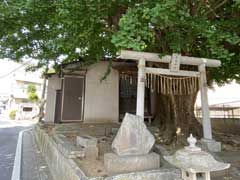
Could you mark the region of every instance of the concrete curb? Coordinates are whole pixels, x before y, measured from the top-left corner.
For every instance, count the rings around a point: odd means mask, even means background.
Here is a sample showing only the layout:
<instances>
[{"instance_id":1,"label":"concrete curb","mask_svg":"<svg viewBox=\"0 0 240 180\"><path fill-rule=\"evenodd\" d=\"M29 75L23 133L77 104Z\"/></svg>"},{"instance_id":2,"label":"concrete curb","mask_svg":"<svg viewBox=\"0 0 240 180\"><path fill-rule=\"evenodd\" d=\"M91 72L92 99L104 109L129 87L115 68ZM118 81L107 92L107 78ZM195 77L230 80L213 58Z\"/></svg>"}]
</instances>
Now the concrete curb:
<instances>
[{"instance_id":1,"label":"concrete curb","mask_svg":"<svg viewBox=\"0 0 240 180\"><path fill-rule=\"evenodd\" d=\"M11 180L21 180L21 169L22 153L22 147L23 137L23 133L32 129L33 128L30 128L19 132L18 140L16 150L15 156L13 169L12 174Z\"/></svg>"}]
</instances>

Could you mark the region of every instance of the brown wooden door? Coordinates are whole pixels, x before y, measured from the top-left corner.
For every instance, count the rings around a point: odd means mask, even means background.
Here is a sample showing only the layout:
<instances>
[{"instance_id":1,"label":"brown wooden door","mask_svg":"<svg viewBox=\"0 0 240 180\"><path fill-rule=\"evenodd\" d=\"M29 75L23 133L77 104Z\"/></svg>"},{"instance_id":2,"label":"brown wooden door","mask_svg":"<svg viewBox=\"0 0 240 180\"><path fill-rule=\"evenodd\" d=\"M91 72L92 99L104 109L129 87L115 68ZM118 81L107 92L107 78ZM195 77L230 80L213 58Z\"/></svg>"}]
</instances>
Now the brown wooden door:
<instances>
[{"instance_id":1,"label":"brown wooden door","mask_svg":"<svg viewBox=\"0 0 240 180\"><path fill-rule=\"evenodd\" d=\"M83 120L83 115L84 95L84 77L82 76L66 76L64 77L63 92L62 113L62 122L81 121Z\"/></svg>"},{"instance_id":2,"label":"brown wooden door","mask_svg":"<svg viewBox=\"0 0 240 180\"><path fill-rule=\"evenodd\" d=\"M55 111L55 116L54 123L60 123L61 121L61 114L62 108L61 110L62 104L62 90L56 90L56 96Z\"/></svg>"}]
</instances>

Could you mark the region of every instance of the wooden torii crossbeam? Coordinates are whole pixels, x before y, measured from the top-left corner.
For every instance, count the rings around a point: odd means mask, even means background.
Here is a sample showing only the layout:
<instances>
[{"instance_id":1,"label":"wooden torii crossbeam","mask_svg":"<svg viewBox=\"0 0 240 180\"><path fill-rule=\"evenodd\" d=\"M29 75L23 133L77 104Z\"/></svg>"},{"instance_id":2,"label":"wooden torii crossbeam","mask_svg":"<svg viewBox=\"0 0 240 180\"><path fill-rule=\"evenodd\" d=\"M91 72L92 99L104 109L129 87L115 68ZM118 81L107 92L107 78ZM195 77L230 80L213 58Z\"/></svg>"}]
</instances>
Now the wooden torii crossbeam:
<instances>
[{"instance_id":1,"label":"wooden torii crossbeam","mask_svg":"<svg viewBox=\"0 0 240 180\"><path fill-rule=\"evenodd\" d=\"M159 54L155 53L143 52L132 51L126 50L121 50L119 58L123 59L134 60L138 61L138 74L137 97L137 105L136 114L144 118L144 107L145 85L145 77L146 73L157 74L177 76L182 76L199 77L200 81L199 80L199 84L201 95L201 102L203 118L203 129L204 139L212 140L212 133L209 109L207 90L206 67L217 67L221 66L221 62L218 60L202 58L183 56L179 54L167 55L160 58ZM159 63L169 63L169 69L157 68L146 67L146 61L154 62ZM180 70L180 66L181 64L198 66L198 71L188 71Z\"/></svg>"}]
</instances>

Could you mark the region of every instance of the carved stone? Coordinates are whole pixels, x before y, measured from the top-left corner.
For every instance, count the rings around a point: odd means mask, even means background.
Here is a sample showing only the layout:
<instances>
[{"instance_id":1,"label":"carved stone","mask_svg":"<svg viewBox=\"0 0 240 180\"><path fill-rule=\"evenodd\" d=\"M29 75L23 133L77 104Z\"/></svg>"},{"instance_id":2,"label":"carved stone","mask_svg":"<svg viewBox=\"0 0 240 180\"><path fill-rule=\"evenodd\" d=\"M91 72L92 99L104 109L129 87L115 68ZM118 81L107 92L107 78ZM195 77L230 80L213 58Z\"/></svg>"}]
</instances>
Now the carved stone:
<instances>
[{"instance_id":1,"label":"carved stone","mask_svg":"<svg viewBox=\"0 0 240 180\"><path fill-rule=\"evenodd\" d=\"M149 153L151 149L155 142L154 136L153 136L147 128L142 117L126 113L120 128L112 144L112 149L113 147L114 152L120 156L133 155L145 155Z\"/></svg>"}]
</instances>

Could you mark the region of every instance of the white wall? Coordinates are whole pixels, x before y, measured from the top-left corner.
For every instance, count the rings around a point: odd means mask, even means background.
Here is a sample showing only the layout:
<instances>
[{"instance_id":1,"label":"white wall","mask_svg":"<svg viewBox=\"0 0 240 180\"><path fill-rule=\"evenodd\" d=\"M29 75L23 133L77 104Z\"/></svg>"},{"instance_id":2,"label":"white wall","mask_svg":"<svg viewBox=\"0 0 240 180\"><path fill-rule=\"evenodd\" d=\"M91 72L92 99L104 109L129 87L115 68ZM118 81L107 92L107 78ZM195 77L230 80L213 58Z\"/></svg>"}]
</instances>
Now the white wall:
<instances>
[{"instance_id":1,"label":"white wall","mask_svg":"<svg viewBox=\"0 0 240 180\"><path fill-rule=\"evenodd\" d=\"M61 79L57 76L59 75L52 75L52 76L48 78L47 96L46 99L46 106L45 119L44 117L45 122L52 123L54 122L55 112L56 94L56 90L62 89L61 88Z\"/></svg>"},{"instance_id":2,"label":"white wall","mask_svg":"<svg viewBox=\"0 0 240 180\"><path fill-rule=\"evenodd\" d=\"M106 80L100 82L101 77L103 77L106 71L108 66L108 62L99 62L89 67L86 74L85 87L85 95L84 118L84 123L95 123L114 122L118 122L119 116L119 74L117 70L112 69L110 74L108 75Z\"/></svg>"}]
</instances>

